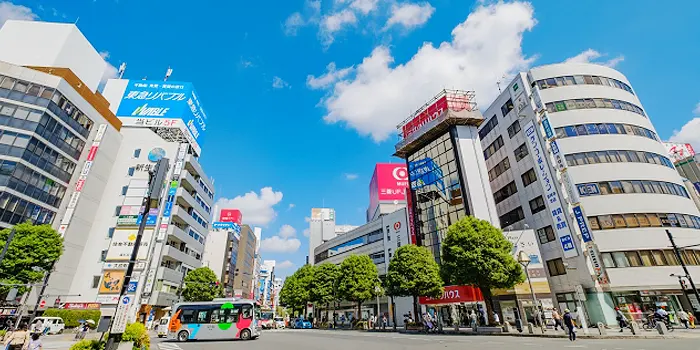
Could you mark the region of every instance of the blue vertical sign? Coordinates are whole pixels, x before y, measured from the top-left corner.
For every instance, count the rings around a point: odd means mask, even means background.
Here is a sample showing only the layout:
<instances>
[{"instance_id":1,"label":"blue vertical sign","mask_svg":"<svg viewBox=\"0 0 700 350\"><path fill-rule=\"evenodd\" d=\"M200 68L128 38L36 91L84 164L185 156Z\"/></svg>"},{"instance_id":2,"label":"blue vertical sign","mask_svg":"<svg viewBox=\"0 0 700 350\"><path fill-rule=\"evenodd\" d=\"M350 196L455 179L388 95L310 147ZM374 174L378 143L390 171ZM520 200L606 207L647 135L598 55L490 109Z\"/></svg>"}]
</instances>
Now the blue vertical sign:
<instances>
[{"instance_id":1,"label":"blue vertical sign","mask_svg":"<svg viewBox=\"0 0 700 350\"><path fill-rule=\"evenodd\" d=\"M554 134L550 124L547 117L544 117L542 120L542 125L547 139L550 139L554 137Z\"/></svg>"},{"instance_id":2,"label":"blue vertical sign","mask_svg":"<svg viewBox=\"0 0 700 350\"><path fill-rule=\"evenodd\" d=\"M593 241L590 229L587 224L581 208L579 205L573 207L573 212L579 228L581 232L582 236L584 242L589 242Z\"/></svg>"}]
</instances>

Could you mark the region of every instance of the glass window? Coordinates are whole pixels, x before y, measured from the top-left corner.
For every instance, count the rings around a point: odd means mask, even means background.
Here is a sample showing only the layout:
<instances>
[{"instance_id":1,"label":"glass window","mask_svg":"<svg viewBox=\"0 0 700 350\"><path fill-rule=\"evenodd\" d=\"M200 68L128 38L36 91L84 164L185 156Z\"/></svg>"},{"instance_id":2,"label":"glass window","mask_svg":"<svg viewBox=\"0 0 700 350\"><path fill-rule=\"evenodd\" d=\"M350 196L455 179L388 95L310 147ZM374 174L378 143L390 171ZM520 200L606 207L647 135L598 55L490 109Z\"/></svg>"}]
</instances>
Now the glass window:
<instances>
[{"instance_id":1,"label":"glass window","mask_svg":"<svg viewBox=\"0 0 700 350\"><path fill-rule=\"evenodd\" d=\"M620 181L622 185L624 192L629 194L631 193L635 193L635 191L634 186L633 186L631 181Z\"/></svg>"},{"instance_id":2,"label":"glass window","mask_svg":"<svg viewBox=\"0 0 700 350\"><path fill-rule=\"evenodd\" d=\"M636 214L636 217L640 227L650 227L651 225L646 214Z\"/></svg>"},{"instance_id":3,"label":"glass window","mask_svg":"<svg viewBox=\"0 0 700 350\"><path fill-rule=\"evenodd\" d=\"M655 251L651 251L652 255L653 256L655 265L659 266L663 266L668 265L665 256L662 251L658 250L653 250Z\"/></svg>"},{"instance_id":4,"label":"glass window","mask_svg":"<svg viewBox=\"0 0 700 350\"><path fill-rule=\"evenodd\" d=\"M662 225L662 223L658 215L656 214L646 214L647 217L651 226L654 227L661 227Z\"/></svg>"},{"instance_id":5,"label":"glass window","mask_svg":"<svg viewBox=\"0 0 700 350\"><path fill-rule=\"evenodd\" d=\"M609 183L607 182L601 182L597 184L600 190L601 195L605 195L613 193Z\"/></svg>"},{"instance_id":6,"label":"glass window","mask_svg":"<svg viewBox=\"0 0 700 350\"><path fill-rule=\"evenodd\" d=\"M591 230L600 230L600 225L597 217L588 217L589 223L591 227Z\"/></svg>"},{"instance_id":7,"label":"glass window","mask_svg":"<svg viewBox=\"0 0 700 350\"><path fill-rule=\"evenodd\" d=\"M615 228L615 223L611 215L598 215L598 220L602 229L611 229Z\"/></svg>"},{"instance_id":8,"label":"glass window","mask_svg":"<svg viewBox=\"0 0 700 350\"><path fill-rule=\"evenodd\" d=\"M627 257L624 252L613 252L612 255L614 261L616 266L620 268L629 267L630 265L628 260Z\"/></svg>"},{"instance_id":9,"label":"glass window","mask_svg":"<svg viewBox=\"0 0 700 350\"><path fill-rule=\"evenodd\" d=\"M565 126L564 129L567 136L570 137L576 136L578 135L577 131L576 126Z\"/></svg>"},{"instance_id":10,"label":"glass window","mask_svg":"<svg viewBox=\"0 0 700 350\"><path fill-rule=\"evenodd\" d=\"M609 182L613 194L619 194L624 193L624 191L621 182L617 181L613 181Z\"/></svg>"},{"instance_id":11,"label":"glass window","mask_svg":"<svg viewBox=\"0 0 700 350\"><path fill-rule=\"evenodd\" d=\"M637 252L633 251L631 252L625 252L628 261L630 266L633 267L638 267L643 266L640 258Z\"/></svg>"},{"instance_id":12,"label":"glass window","mask_svg":"<svg viewBox=\"0 0 700 350\"><path fill-rule=\"evenodd\" d=\"M636 214L623 214L625 222L627 225L627 227L638 227L640 226L635 215Z\"/></svg>"},{"instance_id":13,"label":"glass window","mask_svg":"<svg viewBox=\"0 0 700 350\"><path fill-rule=\"evenodd\" d=\"M602 253L602 257L604 266L607 268L615 268L615 264L611 253Z\"/></svg>"},{"instance_id":14,"label":"glass window","mask_svg":"<svg viewBox=\"0 0 700 350\"><path fill-rule=\"evenodd\" d=\"M612 218L615 225L615 228L626 228L627 226L623 216L618 214L614 215L612 215Z\"/></svg>"},{"instance_id":15,"label":"glass window","mask_svg":"<svg viewBox=\"0 0 700 350\"><path fill-rule=\"evenodd\" d=\"M645 193L645 191L641 181L630 181L633 188L633 192L636 193ZM623 185L624 187L624 183L623 181Z\"/></svg>"},{"instance_id":16,"label":"glass window","mask_svg":"<svg viewBox=\"0 0 700 350\"><path fill-rule=\"evenodd\" d=\"M539 240L540 243L543 244L557 240L556 239L556 235L551 225L538 229L537 232Z\"/></svg>"},{"instance_id":17,"label":"glass window","mask_svg":"<svg viewBox=\"0 0 700 350\"><path fill-rule=\"evenodd\" d=\"M607 151L599 151L595 153L597 153L598 157L600 163L606 163L610 162L610 157Z\"/></svg>"},{"instance_id":18,"label":"glass window","mask_svg":"<svg viewBox=\"0 0 700 350\"><path fill-rule=\"evenodd\" d=\"M651 251L646 250L644 251L640 251L639 253L641 260L643 266L654 266L656 265Z\"/></svg>"}]
</instances>

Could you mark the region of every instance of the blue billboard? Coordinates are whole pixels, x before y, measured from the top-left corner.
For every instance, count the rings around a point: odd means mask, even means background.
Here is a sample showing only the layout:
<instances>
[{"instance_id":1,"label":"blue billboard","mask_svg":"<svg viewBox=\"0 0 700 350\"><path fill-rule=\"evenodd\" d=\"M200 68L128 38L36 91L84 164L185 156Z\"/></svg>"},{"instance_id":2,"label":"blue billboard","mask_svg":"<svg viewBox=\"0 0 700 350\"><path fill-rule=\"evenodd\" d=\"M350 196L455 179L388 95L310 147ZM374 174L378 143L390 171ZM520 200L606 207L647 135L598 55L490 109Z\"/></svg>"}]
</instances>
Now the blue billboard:
<instances>
[{"instance_id":1,"label":"blue billboard","mask_svg":"<svg viewBox=\"0 0 700 350\"><path fill-rule=\"evenodd\" d=\"M411 189L416 190L429 185L435 185L444 195L445 191L445 186L443 180L443 173L440 167L430 158L425 158L408 163L409 176Z\"/></svg>"},{"instance_id":2,"label":"blue billboard","mask_svg":"<svg viewBox=\"0 0 700 350\"><path fill-rule=\"evenodd\" d=\"M169 82L141 80L139 81L129 81L116 114L121 119L133 118L147 120L162 119L164 125L144 123L144 125L162 126L166 127L170 126L171 121L179 119L197 143L201 146L203 137L207 124L207 117L192 84L183 82Z\"/></svg>"}]
</instances>

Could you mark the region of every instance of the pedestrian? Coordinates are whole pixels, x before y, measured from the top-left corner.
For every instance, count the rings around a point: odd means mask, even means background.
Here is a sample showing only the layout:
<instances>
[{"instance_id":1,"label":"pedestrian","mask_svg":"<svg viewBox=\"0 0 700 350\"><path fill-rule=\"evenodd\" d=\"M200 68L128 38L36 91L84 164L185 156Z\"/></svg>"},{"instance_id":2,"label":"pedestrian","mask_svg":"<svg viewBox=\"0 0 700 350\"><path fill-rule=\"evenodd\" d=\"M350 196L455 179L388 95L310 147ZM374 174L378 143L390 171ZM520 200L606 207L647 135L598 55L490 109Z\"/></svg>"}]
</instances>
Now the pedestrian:
<instances>
[{"instance_id":1,"label":"pedestrian","mask_svg":"<svg viewBox=\"0 0 700 350\"><path fill-rule=\"evenodd\" d=\"M563 331L564 327L562 323L561 316L557 310L553 308L552 309L552 318L554 322L554 329L555 331L559 329L557 328L562 328Z\"/></svg>"},{"instance_id":2,"label":"pedestrian","mask_svg":"<svg viewBox=\"0 0 700 350\"><path fill-rule=\"evenodd\" d=\"M472 308L470 315L469 314L470 322L470 326L475 332L477 329L477 316L474 310Z\"/></svg>"},{"instance_id":3,"label":"pedestrian","mask_svg":"<svg viewBox=\"0 0 700 350\"><path fill-rule=\"evenodd\" d=\"M575 327L573 317L569 309L565 309L565 311L563 319L564 325L567 327L570 341L575 341L576 339Z\"/></svg>"},{"instance_id":4,"label":"pedestrian","mask_svg":"<svg viewBox=\"0 0 700 350\"><path fill-rule=\"evenodd\" d=\"M10 332L6 333L3 339L4 350L18 350L23 348L29 334L25 325L23 324L20 328Z\"/></svg>"},{"instance_id":5,"label":"pedestrian","mask_svg":"<svg viewBox=\"0 0 700 350\"><path fill-rule=\"evenodd\" d=\"M534 321L536 326L539 327L541 327L541 312L539 309L539 307L536 307L533 317L534 317Z\"/></svg>"},{"instance_id":6,"label":"pedestrian","mask_svg":"<svg viewBox=\"0 0 700 350\"><path fill-rule=\"evenodd\" d=\"M385 330L386 330L386 329L388 322L387 316L385 312L382 317L382 329Z\"/></svg>"},{"instance_id":7,"label":"pedestrian","mask_svg":"<svg viewBox=\"0 0 700 350\"><path fill-rule=\"evenodd\" d=\"M42 319L38 319L36 323L35 323L33 328L33 332L40 333L42 333L44 329L43 322L40 320Z\"/></svg>"},{"instance_id":8,"label":"pedestrian","mask_svg":"<svg viewBox=\"0 0 700 350\"><path fill-rule=\"evenodd\" d=\"M31 336L31 340L29 340L28 345L25 349L28 350L41 350L43 349L43 345L40 339L40 334L34 332Z\"/></svg>"},{"instance_id":9,"label":"pedestrian","mask_svg":"<svg viewBox=\"0 0 700 350\"><path fill-rule=\"evenodd\" d=\"M497 314L494 310L493 313L493 315L494 321L496 325L500 325L500 319L498 313Z\"/></svg>"},{"instance_id":10,"label":"pedestrian","mask_svg":"<svg viewBox=\"0 0 700 350\"><path fill-rule=\"evenodd\" d=\"M682 308L678 313L678 317L683 325L686 329L689 329L689 314L685 311Z\"/></svg>"},{"instance_id":11,"label":"pedestrian","mask_svg":"<svg viewBox=\"0 0 700 350\"><path fill-rule=\"evenodd\" d=\"M624 329L627 325L627 319L625 315L622 312L619 307L615 307L616 317L616 321L617 319L620 329L619 333L620 332L623 332Z\"/></svg>"},{"instance_id":12,"label":"pedestrian","mask_svg":"<svg viewBox=\"0 0 700 350\"><path fill-rule=\"evenodd\" d=\"M689 314L689 322L691 330L696 328L695 323L695 317L693 313L691 312L687 314Z\"/></svg>"}]
</instances>

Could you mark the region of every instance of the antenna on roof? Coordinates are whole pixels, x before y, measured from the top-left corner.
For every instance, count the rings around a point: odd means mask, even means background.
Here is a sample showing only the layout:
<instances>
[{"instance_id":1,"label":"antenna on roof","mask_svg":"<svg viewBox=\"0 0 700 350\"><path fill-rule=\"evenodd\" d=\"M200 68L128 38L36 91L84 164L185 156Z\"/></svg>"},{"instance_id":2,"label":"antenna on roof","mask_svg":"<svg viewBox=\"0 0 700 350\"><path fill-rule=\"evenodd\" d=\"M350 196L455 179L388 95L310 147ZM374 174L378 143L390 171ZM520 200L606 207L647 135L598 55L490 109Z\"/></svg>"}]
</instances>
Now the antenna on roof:
<instances>
[{"instance_id":1,"label":"antenna on roof","mask_svg":"<svg viewBox=\"0 0 700 350\"><path fill-rule=\"evenodd\" d=\"M126 63L124 61L120 66L118 72L118 78L121 80L125 72L126 67Z\"/></svg>"}]
</instances>

